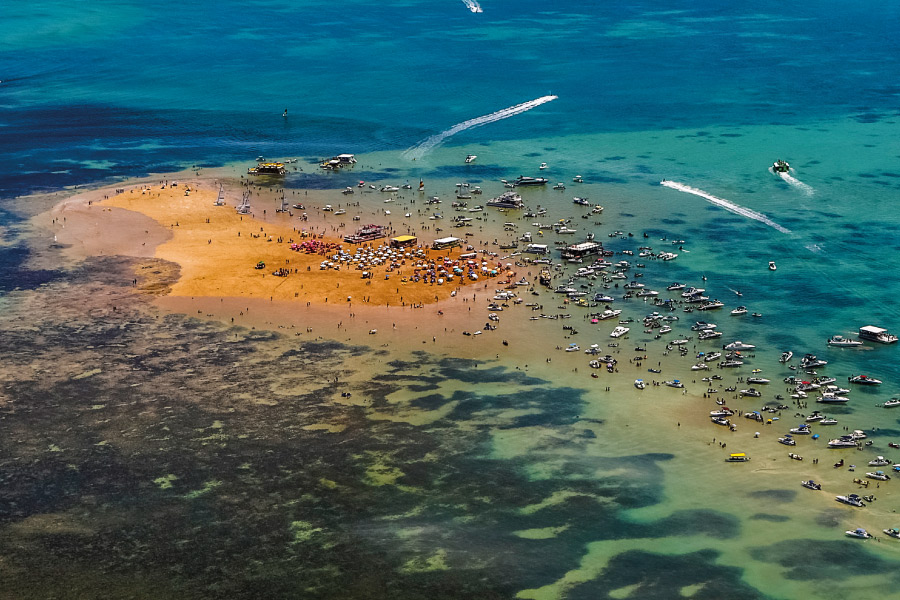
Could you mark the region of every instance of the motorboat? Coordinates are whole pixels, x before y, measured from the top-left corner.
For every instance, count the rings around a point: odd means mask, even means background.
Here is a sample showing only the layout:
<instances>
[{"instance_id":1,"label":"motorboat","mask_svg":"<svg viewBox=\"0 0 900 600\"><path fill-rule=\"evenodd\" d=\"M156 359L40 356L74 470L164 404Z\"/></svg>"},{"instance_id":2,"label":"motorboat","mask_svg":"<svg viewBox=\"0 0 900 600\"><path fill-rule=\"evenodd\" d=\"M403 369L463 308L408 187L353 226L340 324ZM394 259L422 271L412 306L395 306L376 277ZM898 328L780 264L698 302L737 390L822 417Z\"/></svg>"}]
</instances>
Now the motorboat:
<instances>
[{"instance_id":1,"label":"motorboat","mask_svg":"<svg viewBox=\"0 0 900 600\"><path fill-rule=\"evenodd\" d=\"M846 403L850 400L846 397L837 395L827 392L825 392L816 398L816 403L820 403L841 404Z\"/></svg>"},{"instance_id":2,"label":"motorboat","mask_svg":"<svg viewBox=\"0 0 900 600\"><path fill-rule=\"evenodd\" d=\"M586 206L590 206L590 203L588 199L583 197L573 197L573 203L577 205Z\"/></svg>"},{"instance_id":3,"label":"motorboat","mask_svg":"<svg viewBox=\"0 0 900 600\"><path fill-rule=\"evenodd\" d=\"M818 422L820 423L818 424L825 426L838 424L838 421L833 418L827 417Z\"/></svg>"},{"instance_id":4,"label":"motorboat","mask_svg":"<svg viewBox=\"0 0 900 600\"><path fill-rule=\"evenodd\" d=\"M540 170L543 170L547 168L548 166L546 162L542 162L539 167Z\"/></svg>"},{"instance_id":5,"label":"motorboat","mask_svg":"<svg viewBox=\"0 0 900 600\"><path fill-rule=\"evenodd\" d=\"M734 411L724 406L721 408L716 410L710 411L710 417L725 417L734 415Z\"/></svg>"},{"instance_id":6,"label":"motorboat","mask_svg":"<svg viewBox=\"0 0 900 600\"><path fill-rule=\"evenodd\" d=\"M896 398L893 398L889 400L884 402L883 407L888 408L893 407L900 406L900 399Z\"/></svg>"},{"instance_id":7,"label":"motorboat","mask_svg":"<svg viewBox=\"0 0 900 600\"><path fill-rule=\"evenodd\" d=\"M679 380L675 379L676 380L665 381L665 385L670 387L677 388L684 388L684 384Z\"/></svg>"},{"instance_id":8,"label":"motorboat","mask_svg":"<svg viewBox=\"0 0 900 600\"><path fill-rule=\"evenodd\" d=\"M726 462L746 462L751 459L744 453L731 453L728 458L725 458Z\"/></svg>"},{"instance_id":9,"label":"motorboat","mask_svg":"<svg viewBox=\"0 0 900 600\"><path fill-rule=\"evenodd\" d=\"M879 455L874 459L868 462L868 466L887 466L892 464L892 461L884 457Z\"/></svg>"},{"instance_id":10,"label":"motorboat","mask_svg":"<svg viewBox=\"0 0 900 600\"><path fill-rule=\"evenodd\" d=\"M699 321L690 327L692 331L704 331L713 330L718 326L714 323L710 323L702 321Z\"/></svg>"},{"instance_id":11,"label":"motorboat","mask_svg":"<svg viewBox=\"0 0 900 600\"><path fill-rule=\"evenodd\" d=\"M730 314L734 316L739 316L747 314L748 310L745 306L740 306L732 310Z\"/></svg>"},{"instance_id":12,"label":"motorboat","mask_svg":"<svg viewBox=\"0 0 900 600\"><path fill-rule=\"evenodd\" d=\"M711 422L718 425L729 427L731 426L731 422L727 418L718 416L711 417Z\"/></svg>"},{"instance_id":13,"label":"motorboat","mask_svg":"<svg viewBox=\"0 0 900 600\"><path fill-rule=\"evenodd\" d=\"M800 364L800 368L805 370L810 369L826 366L828 362L812 354L806 354L801 360Z\"/></svg>"},{"instance_id":14,"label":"motorboat","mask_svg":"<svg viewBox=\"0 0 900 600\"><path fill-rule=\"evenodd\" d=\"M731 360L726 360L719 363L719 366L723 368L731 368L738 367L743 365L743 361L730 359Z\"/></svg>"},{"instance_id":15,"label":"motorboat","mask_svg":"<svg viewBox=\"0 0 900 600\"><path fill-rule=\"evenodd\" d=\"M641 379L635 379L634 384L635 388L643 390L646 386L645 382Z\"/></svg>"},{"instance_id":16,"label":"motorboat","mask_svg":"<svg viewBox=\"0 0 900 600\"><path fill-rule=\"evenodd\" d=\"M848 377L849 382L852 383L864 385L878 385L883 384L881 380L864 375L856 375Z\"/></svg>"},{"instance_id":17,"label":"motorboat","mask_svg":"<svg viewBox=\"0 0 900 600\"><path fill-rule=\"evenodd\" d=\"M704 370L709 370L709 367L710 368L708 364L703 362L701 362L691 366L691 370L693 371Z\"/></svg>"},{"instance_id":18,"label":"motorboat","mask_svg":"<svg viewBox=\"0 0 900 600\"><path fill-rule=\"evenodd\" d=\"M894 528L884 529L882 532L891 537L900 539L900 528Z\"/></svg>"},{"instance_id":19,"label":"motorboat","mask_svg":"<svg viewBox=\"0 0 900 600\"><path fill-rule=\"evenodd\" d=\"M790 171L790 167L789 163L781 159L777 159L773 164L772 169L775 173L787 173Z\"/></svg>"},{"instance_id":20,"label":"motorboat","mask_svg":"<svg viewBox=\"0 0 900 600\"><path fill-rule=\"evenodd\" d=\"M846 435L830 440L827 444L829 448L856 448L858 445L857 441L848 435Z\"/></svg>"},{"instance_id":21,"label":"motorboat","mask_svg":"<svg viewBox=\"0 0 900 600\"><path fill-rule=\"evenodd\" d=\"M610 334L610 337L617 338L622 337L630 331L630 328L621 326L617 326Z\"/></svg>"},{"instance_id":22,"label":"motorboat","mask_svg":"<svg viewBox=\"0 0 900 600\"><path fill-rule=\"evenodd\" d=\"M553 189L558 190L565 190L566 188L564 184L565 183L559 182L557 184L553 186Z\"/></svg>"},{"instance_id":23,"label":"motorboat","mask_svg":"<svg viewBox=\"0 0 900 600\"><path fill-rule=\"evenodd\" d=\"M761 397L762 393L760 391L753 388L745 389L740 390L739 395L743 397Z\"/></svg>"},{"instance_id":24,"label":"motorboat","mask_svg":"<svg viewBox=\"0 0 900 600\"><path fill-rule=\"evenodd\" d=\"M783 352L779 360L782 363L786 363L790 361L793 356L793 352L791 351L786 351L784 352Z\"/></svg>"},{"instance_id":25,"label":"motorboat","mask_svg":"<svg viewBox=\"0 0 900 600\"><path fill-rule=\"evenodd\" d=\"M828 346L839 347L851 347L860 346L864 343L862 341L846 338L840 335L833 335L827 342Z\"/></svg>"},{"instance_id":26,"label":"motorboat","mask_svg":"<svg viewBox=\"0 0 900 600\"><path fill-rule=\"evenodd\" d=\"M717 352L713 352L703 357L704 362L710 362L714 361L718 359L722 356L721 353Z\"/></svg>"},{"instance_id":27,"label":"motorboat","mask_svg":"<svg viewBox=\"0 0 900 600\"><path fill-rule=\"evenodd\" d=\"M890 477L881 470L877 470L875 471L866 473L866 477L872 479L881 481L885 481L890 480Z\"/></svg>"},{"instance_id":28,"label":"motorboat","mask_svg":"<svg viewBox=\"0 0 900 600\"><path fill-rule=\"evenodd\" d=\"M866 506L858 494L850 494L848 495L840 495L835 497L836 501L853 506L858 507L864 507Z\"/></svg>"},{"instance_id":29,"label":"motorboat","mask_svg":"<svg viewBox=\"0 0 900 600\"><path fill-rule=\"evenodd\" d=\"M805 419L807 423L817 422L823 420L825 417L825 415L822 415L819 411L815 411Z\"/></svg>"},{"instance_id":30,"label":"motorboat","mask_svg":"<svg viewBox=\"0 0 900 600\"><path fill-rule=\"evenodd\" d=\"M792 452L790 452L789 454L788 452L788 457L793 460L801 461L804 460L802 456Z\"/></svg>"},{"instance_id":31,"label":"motorboat","mask_svg":"<svg viewBox=\"0 0 900 600\"><path fill-rule=\"evenodd\" d=\"M769 262L768 266L769 270L774 271L777 269L776 265L774 261L769 261Z\"/></svg>"},{"instance_id":32,"label":"motorboat","mask_svg":"<svg viewBox=\"0 0 900 600\"><path fill-rule=\"evenodd\" d=\"M756 348L756 346L751 344L747 344L740 341L735 341L722 347L726 350L733 351L737 351L752 350Z\"/></svg>"},{"instance_id":33,"label":"motorboat","mask_svg":"<svg viewBox=\"0 0 900 600\"><path fill-rule=\"evenodd\" d=\"M795 428L792 428L789 430L791 434L796 435L809 435L811 432L810 426L805 423L799 425Z\"/></svg>"},{"instance_id":34,"label":"motorboat","mask_svg":"<svg viewBox=\"0 0 900 600\"><path fill-rule=\"evenodd\" d=\"M545 185L549 180L545 178L539 177L520 176L513 182L512 182L514 186L534 186Z\"/></svg>"},{"instance_id":35,"label":"motorboat","mask_svg":"<svg viewBox=\"0 0 900 600\"><path fill-rule=\"evenodd\" d=\"M468 154L465 159L465 163L468 164L473 162L477 157L477 155L472 154Z\"/></svg>"},{"instance_id":36,"label":"motorboat","mask_svg":"<svg viewBox=\"0 0 900 600\"><path fill-rule=\"evenodd\" d=\"M801 481L801 485L806 488L814 490L822 490L822 485L817 483L810 479L810 480Z\"/></svg>"},{"instance_id":37,"label":"motorboat","mask_svg":"<svg viewBox=\"0 0 900 600\"><path fill-rule=\"evenodd\" d=\"M600 313L596 313L592 316L600 320L604 320L616 317L621 314L622 310L617 310L607 309Z\"/></svg>"},{"instance_id":38,"label":"motorboat","mask_svg":"<svg viewBox=\"0 0 900 600\"><path fill-rule=\"evenodd\" d=\"M853 530L849 530L845 531L845 535L849 537L864 539L868 539L874 537L865 530L866 529L861 528L857 528Z\"/></svg>"},{"instance_id":39,"label":"motorboat","mask_svg":"<svg viewBox=\"0 0 900 600\"><path fill-rule=\"evenodd\" d=\"M577 176L573 177L573 182L578 183L583 183L583 177L580 175L575 175Z\"/></svg>"},{"instance_id":40,"label":"motorboat","mask_svg":"<svg viewBox=\"0 0 900 600\"><path fill-rule=\"evenodd\" d=\"M889 333L886 329L874 326L863 326L865 327L860 327L858 335L860 339L873 341L886 344L898 342L898 337Z\"/></svg>"},{"instance_id":41,"label":"motorboat","mask_svg":"<svg viewBox=\"0 0 900 600\"><path fill-rule=\"evenodd\" d=\"M749 377L746 381L750 384L769 384L770 380L766 378L760 377Z\"/></svg>"},{"instance_id":42,"label":"motorboat","mask_svg":"<svg viewBox=\"0 0 900 600\"><path fill-rule=\"evenodd\" d=\"M692 286L685 288L681 294L683 298L689 298L693 296L699 295L706 291L704 288L697 288Z\"/></svg>"},{"instance_id":43,"label":"motorboat","mask_svg":"<svg viewBox=\"0 0 900 600\"><path fill-rule=\"evenodd\" d=\"M673 291L686 289L685 288L685 284L675 282L665 288L669 291Z\"/></svg>"},{"instance_id":44,"label":"motorboat","mask_svg":"<svg viewBox=\"0 0 900 600\"><path fill-rule=\"evenodd\" d=\"M713 300L711 301L707 301L702 303L697 309L702 311L711 310L715 310L724 307L724 303L717 300Z\"/></svg>"},{"instance_id":45,"label":"motorboat","mask_svg":"<svg viewBox=\"0 0 900 600\"><path fill-rule=\"evenodd\" d=\"M396 186L386 185L379 190L382 192L398 192L400 188Z\"/></svg>"},{"instance_id":46,"label":"motorboat","mask_svg":"<svg viewBox=\"0 0 900 600\"><path fill-rule=\"evenodd\" d=\"M788 434L785 435L785 436L778 438L778 442L782 444L790 446L794 446L796 445L796 441Z\"/></svg>"}]
</instances>

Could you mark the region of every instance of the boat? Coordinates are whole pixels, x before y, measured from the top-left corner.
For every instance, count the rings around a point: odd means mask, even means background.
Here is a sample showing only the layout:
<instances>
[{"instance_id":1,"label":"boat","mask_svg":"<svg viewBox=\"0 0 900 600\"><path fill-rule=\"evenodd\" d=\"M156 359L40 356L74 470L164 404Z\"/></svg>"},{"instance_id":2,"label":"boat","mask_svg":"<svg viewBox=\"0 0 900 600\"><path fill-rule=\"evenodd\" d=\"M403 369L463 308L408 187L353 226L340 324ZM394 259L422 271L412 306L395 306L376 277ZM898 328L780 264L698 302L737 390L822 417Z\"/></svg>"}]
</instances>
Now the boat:
<instances>
[{"instance_id":1,"label":"boat","mask_svg":"<svg viewBox=\"0 0 900 600\"><path fill-rule=\"evenodd\" d=\"M634 386L638 389L644 390L646 386L645 382L641 379L636 379L634 382Z\"/></svg>"},{"instance_id":2,"label":"boat","mask_svg":"<svg viewBox=\"0 0 900 600\"><path fill-rule=\"evenodd\" d=\"M774 261L769 261L768 266L769 270L774 271L777 269L776 265Z\"/></svg>"},{"instance_id":3,"label":"boat","mask_svg":"<svg viewBox=\"0 0 900 600\"><path fill-rule=\"evenodd\" d=\"M828 346L841 347L853 347L862 345L864 343L862 341L849 339L844 337L840 335L833 335L827 342Z\"/></svg>"},{"instance_id":4,"label":"boat","mask_svg":"<svg viewBox=\"0 0 900 600\"><path fill-rule=\"evenodd\" d=\"M623 336L629 332L631 328L621 326L617 326L610 334L610 337L617 338Z\"/></svg>"},{"instance_id":5,"label":"boat","mask_svg":"<svg viewBox=\"0 0 900 600\"><path fill-rule=\"evenodd\" d=\"M248 174L255 175L267 174L280 175L284 175L286 171L284 163L278 162L260 162L254 167L248 169Z\"/></svg>"},{"instance_id":6,"label":"boat","mask_svg":"<svg viewBox=\"0 0 900 600\"><path fill-rule=\"evenodd\" d=\"M786 173L790 171L790 167L789 163L781 159L778 159L773 163L772 170L777 173Z\"/></svg>"},{"instance_id":7,"label":"boat","mask_svg":"<svg viewBox=\"0 0 900 600\"><path fill-rule=\"evenodd\" d=\"M760 377L749 377L746 381L750 384L769 384L770 380L766 378Z\"/></svg>"},{"instance_id":8,"label":"boat","mask_svg":"<svg viewBox=\"0 0 900 600\"><path fill-rule=\"evenodd\" d=\"M861 528L857 528L854 530L849 530L845 531L845 536L863 539L868 539L874 537L865 530L866 529Z\"/></svg>"},{"instance_id":9,"label":"boat","mask_svg":"<svg viewBox=\"0 0 900 600\"><path fill-rule=\"evenodd\" d=\"M468 154L465 159L465 163L468 164L473 162L477 157L477 155L472 154Z\"/></svg>"},{"instance_id":10,"label":"boat","mask_svg":"<svg viewBox=\"0 0 900 600\"><path fill-rule=\"evenodd\" d=\"M522 208L524 205L520 196L512 192L505 192L499 196L488 201L485 205L499 208ZM470 212L474 211L470 208Z\"/></svg>"},{"instance_id":11,"label":"boat","mask_svg":"<svg viewBox=\"0 0 900 600\"><path fill-rule=\"evenodd\" d=\"M586 206L590 206L590 203L588 199L583 197L573 197L573 203L577 205Z\"/></svg>"},{"instance_id":12,"label":"boat","mask_svg":"<svg viewBox=\"0 0 900 600\"><path fill-rule=\"evenodd\" d=\"M553 189L558 190L564 190L566 189L565 185L561 182L558 182L557 184L553 186Z\"/></svg>"},{"instance_id":13,"label":"boat","mask_svg":"<svg viewBox=\"0 0 900 600\"><path fill-rule=\"evenodd\" d=\"M881 470L877 470L875 471L866 473L867 478L873 479L881 481L885 481L890 480L890 477Z\"/></svg>"},{"instance_id":14,"label":"boat","mask_svg":"<svg viewBox=\"0 0 900 600\"><path fill-rule=\"evenodd\" d=\"M722 347L726 350L733 351L737 351L752 350L756 348L756 346L751 344L747 344L740 341L735 341Z\"/></svg>"},{"instance_id":15,"label":"boat","mask_svg":"<svg viewBox=\"0 0 900 600\"><path fill-rule=\"evenodd\" d=\"M734 415L734 411L724 406L720 409L715 410L710 412L710 417L725 417Z\"/></svg>"},{"instance_id":16,"label":"boat","mask_svg":"<svg viewBox=\"0 0 900 600\"><path fill-rule=\"evenodd\" d=\"M810 369L826 366L828 362L812 354L806 354L801 360L800 364L800 368L805 370Z\"/></svg>"},{"instance_id":17,"label":"boat","mask_svg":"<svg viewBox=\"0 0 900 600\"><path fill-rule=\"evenodd\" d=\"M864 507L866 506L858 494L850 494L848 495L840 495L835 497L836 501L853 506L858 507Z\"/></svg>"},{"instance_id":18,"label":"boat","mask_svg":"<svg viewBox=\"0 0 900 600\"><path fill-rule=\"evenodd\" d=\"M621 314L622 310L617 310L607 309L602 312L593 314L594 317L600 320L604 320L616 317Z\"/></svg>"},{"instance_id":19,"label":"boat","mask_svg":"<svg viewBox=\"0 0 900 600\"><path fill-rule=\"evenodd\" d=\"M717 352L712 352L707 355L703 358L704 362L710 362L714 361L718 359L722 356L721 353Z\"/></svg>"},{"instance_id":20,"label":"boat","mask_svg":"<svg viewBox=\"0 0 900 600\"><path fill-rule=\"evenodd\" d=\"M893 398L883 403L885 404L881 405L886 408L897 407L895 406L900 406L900 399L896 398Z\"/></svg>"},{"instance_id":21,"label":"boat","mask_svg":"<svg viewBox=\"0 0 900 600\"><path fill-rule=\"evenodd\" d=\"M820 403L843 404L848 402L850 400L844 396L840 396L830 392L824 392L819 396L817 397L816 402Z\"/></svg>"},{"instance_id":22,"label":"boat","mask_svg":"<svg viewBox=\"0 0 900 600\"><path fill-rule=\"evenodd\" d=\"M400 188L396 186L386 185L379 190L382 192L395 192L399 191Z\"/></svg>"},{"instance_id":23,"label":"boat","mask_svg":"<svg viewBox=\"0 0 900 600\"><path fill-rule=\"evenodd\" d=\"M848 435L844 435L840 437L830 440L827 444L829 448L856 448L858 445L857 441Z\"/></svg>"},{"instance_id":24,"label":"boat","mask_svg":"<svg viewBox=\"0 0 900 600\"><path fill-rule=\"evenodd\" d=\"M796 441L789 435L791 434L786 434L785 436L778 438L778 442L783 444L786 445L792 446L796 445Z\"/></svg>"},{"instance_id":25,"label":"boat","mask_svg":"<svg viewBox=\"0 0 900 600\"><path fill-rule=\"evenodd\" d=\"M748 389L744 389L740 390L739 395L743 397L761 397L762 393L754 388L750 388Z\"/></svg>"},{"instance_id":26,"label":"boat","mask_svg":"<svg viewBox=\"0 0 900 600\"><path fill-rule=\"evenodd\" d=\"M870 377L866 375L856 375L848 377L848 382L864 385L878 385L882 384L882 381L875 378Z\"/></svg>"},{"instance_id":27,"label":"boat","mask_svg":"<svg viewBox=\"0 0 900 600\"><path fill-rule=\"evenodd\" d=\"M859 329L858 335L860 339L874 341L880 343L888 344L897 342L898 337L889 333L886 329L874 326L864 326Z\"/></svg>"},{"instance_id":28,"label":"boat","mask_svg":"<svg viewBox=\"0 0 900 600\"><path fill-rule=\"evenodd\" d=\"M692 331L706 331L713 330L717 328L717 324L701 321L697 321L694 325L690 326Z\"/></svg>"},{"instance_id":29,"label":"boat","mask_svg":"<svg viewBox=\"0 0 900 600\"><path fill-rule=\"evenodd\" d=\"M746 462L751 459L744 453L731 453L728 458L725 458L726 462Z\"/></svg>"},{"instance_id":30,"label":"boat","mask_svg":"<svg viewBox=\"0 0 900 600\"><path fill-rule=\"evenodd\" d=\"M564 348L566 352L573 352L580 351L580 347L575 343L570 343L568 347Z\"/></svg>"},{"instance_id":31,"label":"boat","mask_svg":"<svg viewBox=\"0 0 900 600\"><path fill-rule=\"evenodd\" d=\"M819 424L825 426L832 425L836 425L838 422L835 418L826 417L819 421Z\"/></svg>"},{"instance_id":32,"label":"boat","mask_svg":"<svg viewBox=\"0 0 900 600\"><path fill-rule=\"evenodd\" d=\"M747 314L748 310L745 306L740 306L732 310L730 314L734 316L739 316Z\"/></svg>"},{"instance_id":33,"label":"boat","mask_svg":"<svg viewBox=\"0 0 900 600\"><path fill-rule=\"evenodd\" d=\"M900 539L900 528L894 528L884 529L882 532L891 537Z\"/></svg>"},{"instance_id":34,"label":"boat","mask_svg":"<svg viewBox=\"0 0 900 600\"><path fill-rule=\"evenodd\" d=\"M713 301L703 302L697 309L702 311L718 309L724 307L724 303L717 300L711 300Z\"/></svg>"},{"instance_id":35,"label":"boat","mask_svg":"<svg viewBox=\"0 0 900 600\"><path fill-rule=\"evenodd\" d=\"M785 363L789 362L793 356L793 352L791 351L786 351L784 352L783 352L779 360L780 362Z\"/></svg>"},{"instance_id":36,"label":"boat","mask_svg":"<svg viewBox=\"0 0 900 600\"><path fill-rule=\"evenodd\" d=\"M678 380L677 379L673 380L665 381L665 385L670 387L677 388L684 388L684 384Z\"/></svg>"},{"instance_id":37,"label":"boat","mask_svg":"<svg viewBox=\"0 0 900 600\"><path fill-rule=\"evenodd\" d=\"M801 481L801 485L806 488L814 490L822 490L822 485L817 483L810 479L810 480Z\"/></svg>"},{"instance_id":38,"label":"boat","mask_svg":"<svg viewBox=\"0 0 900 600\"><path fill-rule=\"evenodd\" d=\"M545 185L549 180L545 178L539 177L519 176L512 184L515 186L534 186Z\"/></svg>"},{"instance_id":39,"label":"boat","mask_svg":"<svg viewBox=\"0 0 900 600\"><path fill-rule=\"evenodd\" d=\"M573 177L573 182L578 183L583 183L583 177L580 175L575 175L577 176Z\"/></svg>"},{"instance_id":40,"label":"boat","mask_svg":"<svg viewBox=\"0 0 900 600\"><path fill-rule=\"evenodd\" d=\"M884 457L879 455L874 459L868 462L868 466L887 466L892 464L892 461Z\"/></svg>"}]
</instances>

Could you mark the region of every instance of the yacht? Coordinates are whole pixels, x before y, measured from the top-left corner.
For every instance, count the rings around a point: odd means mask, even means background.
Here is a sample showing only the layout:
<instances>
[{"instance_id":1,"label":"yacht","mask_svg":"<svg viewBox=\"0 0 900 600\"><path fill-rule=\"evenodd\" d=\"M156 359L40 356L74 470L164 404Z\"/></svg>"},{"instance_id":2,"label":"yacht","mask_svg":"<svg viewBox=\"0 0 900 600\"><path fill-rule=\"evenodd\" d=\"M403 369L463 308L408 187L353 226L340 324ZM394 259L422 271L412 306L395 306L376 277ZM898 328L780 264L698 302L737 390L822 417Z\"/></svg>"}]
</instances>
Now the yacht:
<instances>
[{"instance_id":1,"label":"yacht","mask_svg":"<svg viewBox=\"0 0 900 600\"><path fill-rule=\"evenodd\" d=\"M739 306L731 311L731 315L735 316L739 316L747 314L748 310L745 306Z\"/></svg>"},{"instance_id":2,"label":"yacht","mask_svg":"<svg viewBox=\"0 0 900 600\"><path fill-rule=\"evenodd\" d=\"M747 344L740 341L736 341L731 343L724 346L724 350L735 351L753 350L757 347L751 344Z\"/></svg>"},{"instance_id":3,"label":"yacht","mask_svg":"<svg viewBox=\"0 0 900 600\"><path fill-rule=\"evenodd\" d=\"M863 539L868 539L874 537L865 530L866 529L861 528L857 528L854 530L849 530L845 531L845 536Z\"/></svg>"},{"instance_id":4,"label":"yacht","mask_svg":"<svg viewBox=\"0 0 900 600\"><path fill-rule=\"evenodd\" d=\"M822 488L821 484L819 484L810 479L811 480L802 481L801 484L803 487L814 490L821 490Z\"/></svg>"},{"instance_id":5,"label":"yacht","mask_svg":"<svg viewBox=\"0 0 900 600\"><path fill-rule=\"evenodd\" d=\"M856 494L851 494L847 495L842 495L836 496L836 501L853 506L858 507L862 507L866 506L860 497Z\"/></svg>"},{"instance_id":6,"label":"yacht","mask_svg":"<svg viewBox=\"0 0 900 600\"><path fill-rule=\"evenodd\" d=\"M534 186L545 185L549 180L545 178L539 177L520 176L513 182L512 182L514 186Z\"/></svg>"},{"instance_id":7,"label":"yacht","mask_svg":"<svg viewBox=\"0 0 900 600\"><path fill-rule=\"evenodd\" d=\"M789 163L781 159L777 159L773 164L772 168L775 173L787 173L790 171L790 167Z\"/></svg>"},{"instance_id":8,"label":"yacht","mask_svg":"<svg viewBox=\"0 0 900 600\"><path fill-rule=\"evenodd\" d=\"M783 352L779 360L780 362L785 363L789 362L793 356L793 352L791 351L786 351L784 352Z\"/></svg>"},{"instance_id":9,"label":"yacht","mask_svg":"<svg viewBox=\"0 0 900 600\"><path fill-rule=\"evenodd\" d=\"M878 470L873 472L867 472L866 475L867 478L873 479L881 481L886 481L891 478L881 470Z\"/></svg>"},{"instance_id":10,"label":"yacht","mask_svg":"<svg viewBox=\"0 0 900 600\"><path fill-rule=\"evenodd\" d=\"M862 345L864 343L862 341L849 339L844 337L840 335L833 335L827 342L828 346L841 347L853 347Z\"/></svg>"},{"instance_id":11,"label":"yacht","mask_svg":"<svg viewBox=\"0 0 900 600\"><path fill-rule=\"evenodd\" d=\"M610 333L610 337L618 338L627 334L630 330L628 327L618 326Z\"/></svg>"},{"instance_id":12,"label":"yacht","mask_svg":"<svg viewBox=\"0 0 900 600\"><path fill-rule=\"evenodd\" d=\"M867 385L880 385L883 381L864 375L856 375L848 377L849 382L858 384Z\"/></svg>"},{"instance_id":13,"label":"yacht","mask_svg":"<svg viewBox=\"0 0 900 600\"><path fill-rule=\"evenodd\" d=\"M477 157L477 155L471 154L470 154L466 156L465 161L466 164L472 163Z\"/></svg>"},{"instance_id":14,"label":"yacht","mask_svg":"<svg viewBox=\"0 0 900 600\"><path fill-rule=\"evenodd\" d=\"M644 390L646 386L645 382L641 379L636 379L634 382L634 386L638 389Z\"/></svg>"}]
</instances>

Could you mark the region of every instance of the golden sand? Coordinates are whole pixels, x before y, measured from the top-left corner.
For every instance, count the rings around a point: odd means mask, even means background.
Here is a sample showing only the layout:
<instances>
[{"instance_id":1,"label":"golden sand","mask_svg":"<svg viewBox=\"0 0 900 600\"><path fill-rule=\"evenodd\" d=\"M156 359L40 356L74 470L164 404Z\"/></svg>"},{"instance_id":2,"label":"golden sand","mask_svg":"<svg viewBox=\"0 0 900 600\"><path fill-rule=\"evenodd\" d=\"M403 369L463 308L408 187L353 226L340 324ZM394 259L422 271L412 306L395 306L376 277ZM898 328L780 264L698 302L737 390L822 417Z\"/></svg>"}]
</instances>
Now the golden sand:
<instances>
[{"instance_id":1,"label":"golden sand","mask_svg":"<svg viewBox=\"0 0 900 600\"><path fill-rule=\"evenodd\" d=\"M297 220L299 212L274 216L275 223L236 213L234 206L214 206L218 191L211 181L200 181L176 186L144 185L126 188L124 192L102 195L95 192L68 200L53 211L52 218L60 243L72 245L80 255L117 254L163 259L181 266L181 276L170 293L177 297L238 297L317 304L322 303L367 303L373 305L403 305L433 303L449 297L462 284L459 280L441 285L411 282L413 267L411 261L390 273L388 265L376 266L370 279L363 279L359 270L320 270L324 255L291 251L290 243L313 239L340 244L351 253L355 247L336 237L306 235L316 224ZM460 255L460 251L436 251L428 249L425 254L430 258ZM273 276L275 269L288 269L288 276ZM266 268L254 268L262 260ZM388 240L381 239L371 244L378 245Z\"/></svg>"}]
</instances>

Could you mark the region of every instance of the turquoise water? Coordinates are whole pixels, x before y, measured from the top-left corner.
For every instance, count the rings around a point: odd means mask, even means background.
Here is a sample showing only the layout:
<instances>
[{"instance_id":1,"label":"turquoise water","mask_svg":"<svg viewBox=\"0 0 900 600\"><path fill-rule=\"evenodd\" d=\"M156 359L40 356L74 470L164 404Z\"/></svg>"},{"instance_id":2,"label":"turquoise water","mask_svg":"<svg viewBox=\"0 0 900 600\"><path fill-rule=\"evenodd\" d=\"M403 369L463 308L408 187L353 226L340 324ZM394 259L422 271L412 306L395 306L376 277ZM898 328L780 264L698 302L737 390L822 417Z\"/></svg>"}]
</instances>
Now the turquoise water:
<instances>
[{"instance_id":1,"label":"turquoise water","mask_svg":"<svg viewBox=\"0 0 900 600\"><path fill-rule=\"evenodd\" d=\"M396 3L224 2L191 8L182 3L54 2L0 7L0 224L15 231L29 194L200 165L251 164L255 156L298 157L304 171L288 175L286 186L338 189L357 180L398 182L423 178L444 196L463 178L499 194L501 178L538 174L538 164L548 162L547 177L570 185L568 191L526 190L525 199L565 215L573 192L605 205L601 226L584 222L612 250L636 249L641 242L679 252L679 259L647 269L646 284L658 290L674 280L700 285L729 305L745 304L762 318L716 316L728 337L758 344L756 363L776 382L792 372L773 365L783 349L822 355L840 384L850 373L867 372L886 381L880 390L856 390L849 406L830 410L852 427L879 427L870 453L890 454L887 441L900 441L897 419L874 405L897 393L897 347L828 350L824 339L872 323L900 331L896 197L900 192L898 7L865 2L726 3L708 7L651 1L611 6L486 1L475 15L461 1ZM402 484L419 489L416 503L392 489L366 495L366 508L337 494L311 512L337 510L330 526L353 530L360 538L335 546L346 552L357 543L387 572L398 564L415 585L447 586L446 597L468 597L488 589L498 597L781 598L828 597L838 584L886 598L896 587L897 547L845 543L840 532L859 524L831 507L809 503L795 484L811 474L795 464L772 466L776 450L759 450L759 470L730 471L726 484L711 463L722 458L699 439L718 435L700 419L686 442L664 432L652 449L624 427L660 428L671 415L635 403L628 376L613 391L629 405L574 383L566 368L525 379L507 363L473 379L469 362L421 356L383 368L381 356L366 350L367 366L380 374L354 393L373 389L411 414L437 412L424 428L391 429L396 410L375 413L373 438L351 443L351 465L389 480L392 468L408 472ZM29 268L24 243L0 247L0 290L34 289L59 275ZM454 133L413 161L405 151L454 126L550 94L559 98L523 112ZM361 161L350 174L313 175L315 158L355 151ZM897 496L886 496L865 518L870 530L896 525ZM729 202L736 215L700 197L658 185L665 178ZM231 494L247 494L258 481L232 482L212 465L204 475L225 480ZM792 163L794 182L785 181L766 170L777 157ZM849 476L815 475L836 480L827 493L848 491ZM342 561L336 551L315 565L324 573ZM267 527L254 523L254 543L266 549ZM303 558L292 557L280 576L290 579ZM315 540L317 529L295 524L293 533ZM606 237L614 229L636 234L632 240ZM632 302L625 310L637 318L649 310ZM244 516L219 507L239 528ZM675 412L673 396L655 396ZM583 187L569 184L576 173L585 176ZM174 458L156 476L178 469ZM293 523L319 522L291 513ZM367 470L355 460L375 455ZM706 403L681 414L704 414ZM636 331L630 341L654 343Z\"/></svg>"}]
</instances>

